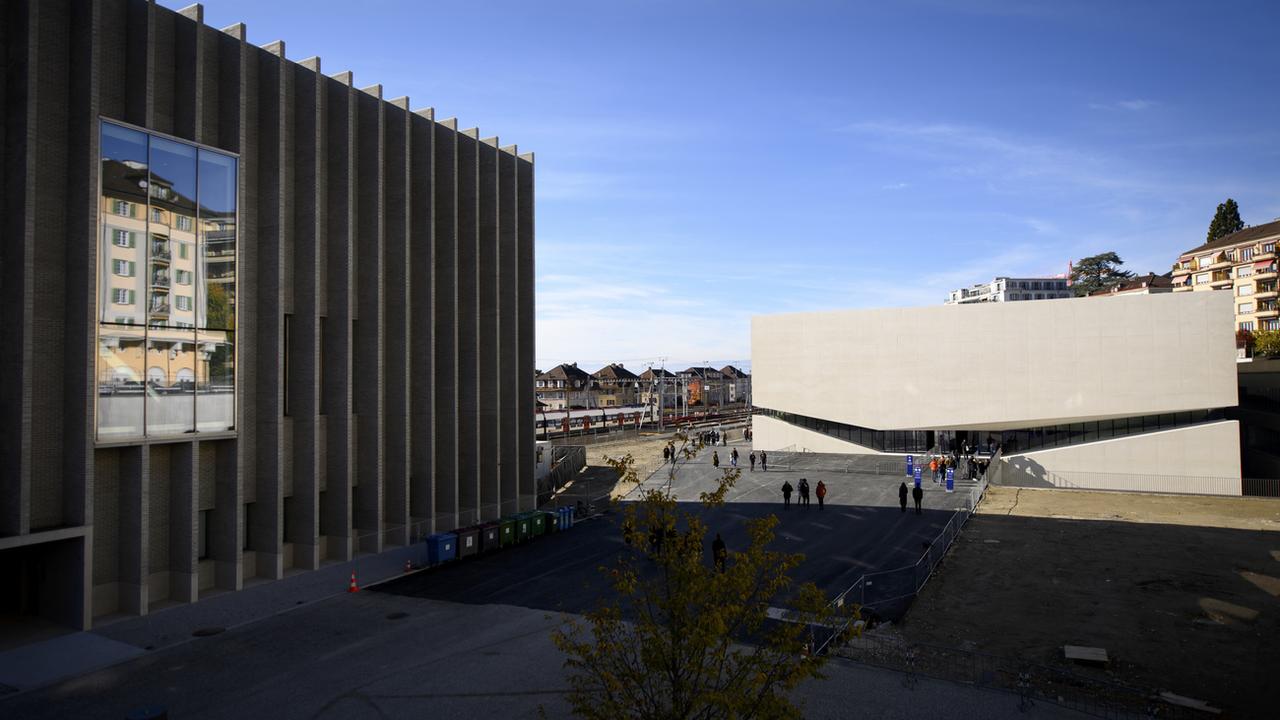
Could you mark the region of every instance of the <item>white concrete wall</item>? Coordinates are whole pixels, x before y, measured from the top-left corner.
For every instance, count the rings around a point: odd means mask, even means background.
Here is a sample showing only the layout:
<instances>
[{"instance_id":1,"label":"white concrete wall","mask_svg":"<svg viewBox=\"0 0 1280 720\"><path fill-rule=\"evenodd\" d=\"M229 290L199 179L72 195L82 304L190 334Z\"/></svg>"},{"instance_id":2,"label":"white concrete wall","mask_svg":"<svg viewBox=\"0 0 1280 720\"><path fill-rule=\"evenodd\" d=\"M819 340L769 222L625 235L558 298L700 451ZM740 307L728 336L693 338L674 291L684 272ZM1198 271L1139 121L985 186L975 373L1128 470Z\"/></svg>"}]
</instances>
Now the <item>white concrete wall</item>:
<instances>
[{"instance_id":1,"label":"white concrete wall","mask_svg":"<svg viewBox=\"0 0 1280 720\"><path fill-rule=\"evenodd\" d=\"M1222 320L1233 313L1231 293L1211 292L865 310L758 316L751 321L754 405L876 429L1002 429L1230 406L1237 404L1234 335L1230 324Z\"/></svg>"},{"instance_id":2,"label":"white concrete wall","mask_svg":"<svg viewBox=\"0 0 1280 720\"><path fill-rule=\"evenodd\" d=\"M879 454L876 450L839 439L785 422L769 416L755 415L752 419L752 446L754 450L776 451L794 445L796 451L828 453L864 454Z\"/></svg>"},{"instance_id":3,"label":"white concrete wall","mask_svg":"<svg viewBox=\"0 0 1280 720\"><path fill-rule=\"evenodd\" d=\"M999 480L1003 484L1040 487L1067 487L1087 489L1241 495L1241 472L1238 421L1223 421L1203 425L1131 436L1073 446L1036 451L1008 456Z\"/></svg>"}]
</instances>

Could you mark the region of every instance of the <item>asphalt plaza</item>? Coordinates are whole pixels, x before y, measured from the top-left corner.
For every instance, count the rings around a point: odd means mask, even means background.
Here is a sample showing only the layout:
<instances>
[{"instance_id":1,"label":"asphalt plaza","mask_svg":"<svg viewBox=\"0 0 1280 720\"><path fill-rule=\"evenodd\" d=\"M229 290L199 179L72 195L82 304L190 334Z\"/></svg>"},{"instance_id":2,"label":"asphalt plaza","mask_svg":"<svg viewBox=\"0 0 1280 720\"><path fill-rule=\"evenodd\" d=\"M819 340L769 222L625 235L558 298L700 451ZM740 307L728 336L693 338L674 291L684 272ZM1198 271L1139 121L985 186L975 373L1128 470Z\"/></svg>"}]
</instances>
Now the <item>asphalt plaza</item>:
<instances>
[{"instance_id":1,"label":"asphalt plaza","mask_svg":"<svg viewBox=\"0 0 1280 720\"><path fill-rule=\"evenodd\" d=\"M721 459L720 468L713 467L711 447L690 461L679 461L673 479L663 467L640 485L644 487L668 483L684 508L701 514L710 532L721 534L731 552L747 543L746 521L772 514L780 518L775 530L775 548L805 556L793 576L798 582L812 582L832 597L844 591L864 574L913 566L968 497L962 485L952 494L925 477L923 513L917 515L909 504L905 514L898 505L898 487L906 478L903 458L783 453L771 453L771 470L749 470L746 446L739 446L741 476L720 507L707 510L698 502L698 493L711 489L728 462L732 446L715 448ZM474 604L498 603L551 611L579 613L589 608L609 588L598 568L612 564L621 553L630 551L623 542L617 505L607 513L577 524L571 531L542 537L529 544L455 562L382 585L380 592ZM801 477L809 479L811 504L801 507L794 492L790 509L783 509L781 488L785 481L797 487ZM821 480L829 490L821 511L813 490ZM887 613L895 619L905 607L904 603Z\"/></svg>"}]
</instances>

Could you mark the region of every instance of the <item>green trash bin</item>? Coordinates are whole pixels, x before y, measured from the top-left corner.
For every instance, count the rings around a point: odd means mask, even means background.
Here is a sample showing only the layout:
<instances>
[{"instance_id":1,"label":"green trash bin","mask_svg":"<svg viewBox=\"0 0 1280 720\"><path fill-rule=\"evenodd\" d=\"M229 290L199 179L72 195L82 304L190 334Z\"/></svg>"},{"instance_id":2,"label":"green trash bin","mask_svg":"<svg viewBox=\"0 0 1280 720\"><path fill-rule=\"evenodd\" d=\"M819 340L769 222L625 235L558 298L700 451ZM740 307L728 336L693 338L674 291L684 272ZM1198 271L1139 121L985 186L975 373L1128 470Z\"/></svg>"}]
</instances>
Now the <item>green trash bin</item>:
<instances>
[{"instance_id":1,"label":"green trash bin","mask_svg":"<svg viewBox=\"0 0 1280 720\"><path fill-rule=\"evenodd\" d=\"M500 519L499 526L499 537L500 547L507 547L515 544L518 540L516 518L512 517Z\"/></svg>"},{"instance_id":2,"label":"green trash bin","mask_svg":"<svg viewBox=\"0 0 1280 720\"><path fill-rule=\"evenodd\" d=\"M547 534L553 534L558 528L558 513L544 510L539 512L543 515L543 525Z\"/></svg>"},{"instance_id":3,"label":"green trash bin","mask_svg":"<svg viewBox=\"0 0 1280 720\"><path fill-rule=\"evenodd\" d=\"M530 532L531 538L545 534L546 530L546 519L543 512L534 510L527 513L530 524Z\"/></svg>"},{"instance_id":4,"label":"green trash bin","mask_svg":"<svg viewBox=\"0 0 1280 720\"><path fill-rule=\"evenodd\" d=\"M532 537L531 532L531 523L527 515L522 513L512 517L515 524L515 528L516 542L521 543L527 541Z\"/></svg>"}]
</instances>

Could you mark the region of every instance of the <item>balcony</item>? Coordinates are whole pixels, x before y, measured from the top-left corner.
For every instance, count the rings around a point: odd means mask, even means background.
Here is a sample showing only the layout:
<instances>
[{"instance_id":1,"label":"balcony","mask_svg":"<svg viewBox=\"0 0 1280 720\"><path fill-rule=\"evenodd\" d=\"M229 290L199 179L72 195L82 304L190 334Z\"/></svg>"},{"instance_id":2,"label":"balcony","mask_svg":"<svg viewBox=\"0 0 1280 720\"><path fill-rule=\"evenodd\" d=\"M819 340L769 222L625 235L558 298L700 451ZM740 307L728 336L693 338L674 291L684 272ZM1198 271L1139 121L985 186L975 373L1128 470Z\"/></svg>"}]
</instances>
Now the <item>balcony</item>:
<instances>
[{"instance_id":1,"label":"balcony","mask_svg":"<svg viewBox=\"0 0 1280 720\"><path fill-rule=\"evenodd\" d=\"M1277 263L1273 263L1270 265L1262 268L1254 269L1254 277L1260 279L1273 277L1277 275Z\"/></svg>"},{"instance_id":2,"label":"balcony","mask_svg":"<svg viewBox=\"0 0 1280 720\"><path fill-rule=\"evenodd\" d=\"M1226 271L1216 271L1212 273L1210 280L1210 286L1215 288L1228 287L1233 283L1230 272Z\"/></svg>"},{"instance_id":3,"label":"balcony","mask_svg":"<svg viewBox=\"0 0 1280 720\"><path fill-rule=\"evenodd\" d=\"M1275 284L1267 285L1258 284L1255 293L1253 294L1256 299L1264 299L1277 297L1277 288Z\"/></svg>"},{"instance_id":4,"label":"balcony","mask_svg":"<svg viewBox=\"0 0 1280 720\"><path fill-rule=\"evenodd\" d=\"M1274 318L1280 316L1280 303L1274 301L1267 303L1259 303L1255 314L1259 319L1270 318Z\"/></svg>"},{"instance_id":5,"label":"balcony","mask_svg":"<svg viewBox=\"0 0 1280 720\"><path fill-rule=\"evenodd\" d=\"M151 283L152 287L161 288L170 288L170 279L168 273L159 272L153 273Z\"/></svg>"},{"instance_id":6,"label":"balcony","mask_svg":"<svg viewBox=\"0 0 1280 720\"><path fill-rule=\"evenodd\" d=\"M149 314L153 317L160 316L167 317L170 313L170 304L167 302L152 302L149 308Z\"/></svg>"},{"instance_id":7,"label":"balcony","mask_svg":"<svg viewBox=\"0 0 1280 720\"><path fill-rule=\"evenodd\" d=\"M1276 253L1274 249L1270 251L1263 251L1262 244L1254 245L1253 261L1272 259L1276 257Z\"/></svg>"},{"instance_id":8,"label":"balcony","mask_svg":"<svg viewBox=\"0 0 1280 720\"><path fill-rule=\"evenodd\" d=\"M171 254L168 243L153 243L151 249L151 260L166 263L170 262L171 258Z\"/></svg>"}]
</instances>

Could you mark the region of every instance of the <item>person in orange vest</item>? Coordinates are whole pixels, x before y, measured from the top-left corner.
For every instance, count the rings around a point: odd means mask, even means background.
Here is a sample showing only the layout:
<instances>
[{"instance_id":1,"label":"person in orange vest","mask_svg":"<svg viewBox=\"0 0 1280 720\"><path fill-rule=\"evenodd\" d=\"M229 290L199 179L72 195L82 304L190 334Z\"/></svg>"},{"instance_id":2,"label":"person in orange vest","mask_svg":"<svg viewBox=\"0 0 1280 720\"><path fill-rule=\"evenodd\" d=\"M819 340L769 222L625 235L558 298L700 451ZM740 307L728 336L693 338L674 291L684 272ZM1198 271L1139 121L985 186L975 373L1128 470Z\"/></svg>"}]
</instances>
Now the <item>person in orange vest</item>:
<instances>
[{"instance_id":1,"label":"person in orange vest","mask_svg":"<svg viewBox=\"0 0 1280 720\"><path fill-rule=\"evenodd\" d=\"M930 461L929 466L931 473L932 481L936 483L937 481L938 463L937 458L932 458Z\"/></svg>"},{"instance_id":2,"label":"person in orange vest","mask_svg":"<svg viewBox=\"0 0 1280 720\"><path fill-rule=\"evenodd\" d=\"M816 487L816 495L820 510L822 510L824 505L824 499L827 492L827 489L823 481L819 480Z\"/></svg>"}]
</instances>

